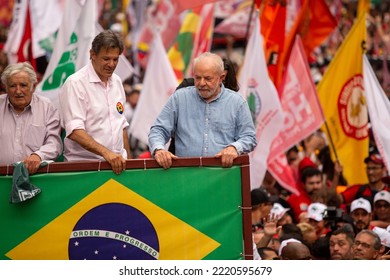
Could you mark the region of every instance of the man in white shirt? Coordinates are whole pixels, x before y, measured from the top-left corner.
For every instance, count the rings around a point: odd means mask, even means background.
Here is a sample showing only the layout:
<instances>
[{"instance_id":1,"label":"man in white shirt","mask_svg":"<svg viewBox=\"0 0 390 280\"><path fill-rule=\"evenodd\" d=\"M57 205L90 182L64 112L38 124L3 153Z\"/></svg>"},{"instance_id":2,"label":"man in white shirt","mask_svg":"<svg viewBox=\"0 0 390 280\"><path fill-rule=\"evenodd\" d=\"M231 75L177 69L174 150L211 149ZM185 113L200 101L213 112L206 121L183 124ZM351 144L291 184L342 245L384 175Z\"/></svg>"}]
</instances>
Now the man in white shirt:
<instances>
[{"instance_id":1,"label":"man in white shirt","mask_svg":"<svg viewBox=\"0 0 390 280\"><path fill-rule=\"evenodd\" d=\"M90 62L67 79L60 95L61 112L66 133L64 156L66 161L95 160L105 160L109 163L116 174L120 174L126 167L126 159L130 157L130 150L128 142L127 130L128 124L124 115L125 95L121 79L114 72L119 60L119 56L123 51L123 42L113 31L107 30L97 35L93 40L90 52Z\"/></svg>"}]
</instances>

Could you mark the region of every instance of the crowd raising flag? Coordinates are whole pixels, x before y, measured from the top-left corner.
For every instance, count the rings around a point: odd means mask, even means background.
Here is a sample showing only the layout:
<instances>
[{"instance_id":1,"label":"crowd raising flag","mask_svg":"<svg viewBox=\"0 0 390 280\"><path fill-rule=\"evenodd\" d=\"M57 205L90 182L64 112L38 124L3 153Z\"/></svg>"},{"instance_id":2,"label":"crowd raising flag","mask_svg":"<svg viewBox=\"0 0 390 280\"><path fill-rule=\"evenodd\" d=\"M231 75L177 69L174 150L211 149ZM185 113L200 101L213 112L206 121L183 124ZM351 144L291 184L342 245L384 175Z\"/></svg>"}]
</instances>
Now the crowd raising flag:
<instances>
[{"instance_id":1,"label":"crowd raising flag","mask_svg":"<svg viewBox=\"0 0 390 280\"><path fill-rule=\"evenodd\" d=\"M325 130L329 139L333 140L336 154L343 168L343 174L349 185L357 184L366 182L365 167L364 160L368 155L368 116L366 102L364 95L362 70L363 66L363 54L365 50L366 30L366 17L364 13L354 24L328 67L323 77L317 87L320 100L324 113L327 126L329 130ZM334 161L335 159L335 153L331 153Z\"/></svg>"},{"instance_id":2,"label":"crowd raising flag","mask_svg":"<svg viewBox=\"0 0 390 280\"><path fill-rule=\"evenodd\" d=\"M319 129L324 122L324 118L321 106L320 106L316 89L311 75L309 66L301 39L297 36L292 49L288 65L286 71L286 75L280 98L285 118L283 128L273 142L268 160L269 162L269 170L273 177L277 179L284 188L294 193L295 191L296 183L290 175L292 174L286 160L281 160L279 153L285 152L294 145L303 140Z\"/></svg>"},{"instance_id":3,"label":"crowd raising flag","mask_svg":"<svg viewBox=\"0 0 390 280\"><path fill-rule=\"evenodd\" d=\"M390 157L390 117L389 119L390 111L390 102L379 83L367 57L364 54L363 63L363 67L364 85L365 93L370 121L375 139L375 142L378 149L384 160L387 169L389 169Z\"/></svg>"},{"instance_id":4,"label":"crowd raising flag","mask_svg":"<svg viewBox=\"0 0 390 280\"><path fill-rule=\"evenodd\" d=\"M141 93L130 127L130 133L136 138L144 143L148 143L148 135L150 128L163 108L169 97L174 91L178 84L175 74L169 61L160 34L156 33L154 36L153 43L144 78L143 87Z\"/></svg>"},{"instance_id":5,"label":"crowd raising flag","mask_svg":"<svg viewBox=\"0 0 390 280\"><path fill-rule=\"evenodd\" d=\"M257 20L247 45L244 61L239 78L240 90L241 95L247 100L250 108L256 129L256 136L258 145L250 155L251 165L250 169L251 173L251 189L260 187L267 169L267 161L270 150L271 143L278 134L283 125L283 117L282 110L277 91L269 77L264 54L263 41L260 31L260 21Z\"/></svg>"}]
</instances>

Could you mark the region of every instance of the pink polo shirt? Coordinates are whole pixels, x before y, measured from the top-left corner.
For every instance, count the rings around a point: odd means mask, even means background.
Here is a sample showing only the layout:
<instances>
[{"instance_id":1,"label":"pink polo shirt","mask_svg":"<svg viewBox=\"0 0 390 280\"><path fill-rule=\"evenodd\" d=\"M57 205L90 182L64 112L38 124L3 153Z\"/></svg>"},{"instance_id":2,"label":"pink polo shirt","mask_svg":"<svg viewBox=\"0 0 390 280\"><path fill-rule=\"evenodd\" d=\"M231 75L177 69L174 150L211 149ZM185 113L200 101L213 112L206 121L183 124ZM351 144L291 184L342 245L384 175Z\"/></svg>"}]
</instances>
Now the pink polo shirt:
<instances>
[{"instance_id":1,"label":"pink polo shirt","mask_svg":"<svg viewBox=\"0 0 390 280\"><path fill-rule=\"evenodd\" d=\"M126 160L127 156L123 141L123 129L129 125L124 116L125 95L121 79L115 74L113 74L106 87L94 70L91 62L77 72L70 76L63 85L60 95L60 103L62 120L66 133L66 137L64 141L64 156L66 161L91 160L104 160L102 156L94 154L85 149L77 143L67 138L75 129L83 129L96 141L112 151L122 155Z\"/></svg>"},{"instance_id":2,"label":"pink polo shirt","mask_svg":"<svg viewBox=\"0 0 390 280\"><path fill-rule=\"evenodd\" d=\"M22 113L17 114L12 105L9 101L7 93L0 96L0 165L9 165L22 160L34 153L40 156L42 160L55 160L62 151L62 144L60 134L61 126L59 113L50 100L44 97L33 94L31 102Z\"/></svg>"}]
</instances>

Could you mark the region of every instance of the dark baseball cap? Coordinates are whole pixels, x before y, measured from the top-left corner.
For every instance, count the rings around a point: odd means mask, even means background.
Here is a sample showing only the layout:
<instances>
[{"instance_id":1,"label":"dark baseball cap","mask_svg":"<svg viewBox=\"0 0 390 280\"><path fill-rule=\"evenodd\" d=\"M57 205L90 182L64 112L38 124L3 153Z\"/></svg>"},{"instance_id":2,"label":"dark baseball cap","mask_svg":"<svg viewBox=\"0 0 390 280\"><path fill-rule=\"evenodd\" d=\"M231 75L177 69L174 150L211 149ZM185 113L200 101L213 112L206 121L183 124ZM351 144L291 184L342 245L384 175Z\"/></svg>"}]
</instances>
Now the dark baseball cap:
<instances>
[{"instance_id":1,"label":"dark baseball cap","mask_svg":"<svg viewBox=\"0 0 390 280\"><path fill-rule=\"evenodd\" d=\"M255 189L251 191L251 205L254 206L264 203L266 203L270 202L270 199L267 193L264 191L260 189Z\"/></svg>"}]
</instances>

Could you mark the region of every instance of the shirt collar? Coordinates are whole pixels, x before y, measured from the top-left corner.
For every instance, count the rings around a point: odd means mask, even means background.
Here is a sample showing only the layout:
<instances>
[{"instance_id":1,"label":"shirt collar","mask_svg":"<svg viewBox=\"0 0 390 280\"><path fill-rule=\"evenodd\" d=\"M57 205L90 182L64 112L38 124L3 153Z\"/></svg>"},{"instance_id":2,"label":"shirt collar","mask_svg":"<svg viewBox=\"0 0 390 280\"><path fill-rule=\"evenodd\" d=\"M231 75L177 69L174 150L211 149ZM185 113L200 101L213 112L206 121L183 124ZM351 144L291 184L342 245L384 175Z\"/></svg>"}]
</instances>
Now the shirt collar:
<instances>
[{"instance_id":1,"label":"shirt collar","mask_svg":"<svg viewBox=\"0 0 390 280\"><path fill-rule=\"evenodd\" d=\"M34 107L33 103L34 104L37 97L36 98L35 93L33 93L32 98L29 105L27 105L24 109L22 113L26 112L27 110L31 110L32 114L34 111ZM7 105L9 109L13 109L11 110L16 113L16 109L15 111L14 107L9 100L8 95L7 98Z\"/></svg>"},{"instance_id":2,"label":"shirt collar","mask_svg":"<svg viewBox=\"0 0 390 280\"><path fill-rule=\"evenodd\" d=\"M102 81L99 77L94 69L91 61L89 61L87 65L87 69L89 78L89 82L92 83L103 83ZM112 77L109 77L108 80L108 84L111 84L112 80Z\"/></svg>"}]
</instances>

